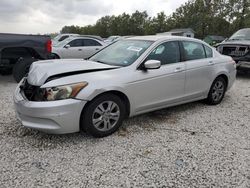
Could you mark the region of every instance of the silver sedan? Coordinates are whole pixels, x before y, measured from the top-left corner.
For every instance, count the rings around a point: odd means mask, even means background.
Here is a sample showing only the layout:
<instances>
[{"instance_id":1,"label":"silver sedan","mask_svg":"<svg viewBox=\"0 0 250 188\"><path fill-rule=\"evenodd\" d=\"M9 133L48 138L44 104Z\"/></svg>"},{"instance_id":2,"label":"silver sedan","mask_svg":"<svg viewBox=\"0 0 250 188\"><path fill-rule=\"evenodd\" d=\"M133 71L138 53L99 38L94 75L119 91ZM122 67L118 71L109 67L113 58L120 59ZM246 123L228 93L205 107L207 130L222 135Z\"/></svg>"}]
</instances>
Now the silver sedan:
<instances>
[{"instance_id":1,"label":"silver sedan","mask_svg":"<svg viewBox=\"0 0 250 188\"><path fill-rule=\"evenodd\" d=\"M110 135L118 129L125 118L167 107L173 106L194 101L202 100L211 105L218 105L222 100L226 91L233 85L236 75L236 66L231 57L226 56L219 54L216 50L200 40L182 37L170 36L140 36L119 41L105 48L87 60L78 60L74 59L38 61L32 64L28 76L21 81L16 89L14 96L14 101L18 119L20 120L25 127L37 129L48 133L57 134L77 132L81 130L85 131L95 137L102 137Z\"/></svg>"}]
</instances>

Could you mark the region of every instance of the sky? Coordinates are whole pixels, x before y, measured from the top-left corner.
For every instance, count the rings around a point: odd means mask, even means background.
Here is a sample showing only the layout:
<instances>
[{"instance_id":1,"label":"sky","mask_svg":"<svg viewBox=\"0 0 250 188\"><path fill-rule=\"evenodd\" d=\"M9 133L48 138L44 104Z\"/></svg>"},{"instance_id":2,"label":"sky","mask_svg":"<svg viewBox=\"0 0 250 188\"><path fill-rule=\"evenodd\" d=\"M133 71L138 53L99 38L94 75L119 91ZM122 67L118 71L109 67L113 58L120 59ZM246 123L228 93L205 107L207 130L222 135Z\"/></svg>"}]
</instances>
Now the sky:
<instances>
[{"instance_id":1,"label":"sky","mask_svg":"<svg viewBox=\"0 0 250 188\"><path fill-rule=\"evenodd\" d=\"M164 11L166 15L170 15L177 8L182 4L189 0L0 0L0 33L8 33L41 34L58 32L66 25L75 25L84 26L90 24L94 24L100 17L107 15L118 15L124 12L131 14L137 10L142 11L146 10L149 16L156 16L160 12Z\"/></svg>"}]
</instances>

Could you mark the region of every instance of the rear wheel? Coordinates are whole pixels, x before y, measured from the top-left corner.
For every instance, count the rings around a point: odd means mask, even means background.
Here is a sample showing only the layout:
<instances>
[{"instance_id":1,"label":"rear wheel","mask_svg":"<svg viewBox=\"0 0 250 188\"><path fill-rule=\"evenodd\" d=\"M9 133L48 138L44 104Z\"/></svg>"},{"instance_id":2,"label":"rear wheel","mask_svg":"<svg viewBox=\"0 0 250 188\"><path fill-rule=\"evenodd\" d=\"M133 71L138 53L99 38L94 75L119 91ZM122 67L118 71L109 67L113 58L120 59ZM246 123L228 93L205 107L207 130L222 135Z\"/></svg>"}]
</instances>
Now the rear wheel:
<instances>
[{"instance_id":1,"label":"rear wheel","mask_svg":"<svg viewBox=\"0 0 250 188\"><path fill-rule=\"evenodd\" d=\"M32 58L24 59L20 58L16 63L14 66L13 71L13 76L16 82L20 82L23 77L29 72L29 69L31 65L35 60L36 62L36 59Z\"/></svg>"},{"instance_id":2,"label":"rear wheel","mask_svg":"<svg viewBox=\"0 0 250 188\"><path fill-rule=\"evenodd\" d=\"M105 94L96 98L87 105L82 114L81 121L81 128L87 132L89 134L95 137L104 137L109 135L115 132L121 125L125 116L125 107L123 102L118 96L111 94Z\"/></svg>"},{"instance_id":3,"label":"rear wheel","mask_svg":"<svg viewBox=\"0 0 250 188\"><path fill-rule=\"evenodd\" d=\"M226 85L226 81L223 77L219 77L215 79L210 89L208 96L206 100L207 103L211 105L215 105L220 104L223 99L226 91L227 83Z\"/></svg>"}]
</instances>

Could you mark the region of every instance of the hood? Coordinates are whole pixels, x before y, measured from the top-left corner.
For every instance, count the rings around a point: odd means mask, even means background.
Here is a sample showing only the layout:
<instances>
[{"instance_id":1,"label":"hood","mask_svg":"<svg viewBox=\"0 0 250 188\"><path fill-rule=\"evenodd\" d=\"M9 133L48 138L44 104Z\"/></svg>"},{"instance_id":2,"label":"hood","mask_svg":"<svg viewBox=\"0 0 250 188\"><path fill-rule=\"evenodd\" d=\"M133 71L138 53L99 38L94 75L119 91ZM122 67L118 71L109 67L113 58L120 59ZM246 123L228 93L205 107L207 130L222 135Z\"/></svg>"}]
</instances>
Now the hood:
<instances>
[{"instance_id":1,"label":"hood","mask_svg":"<svg viewBox=\"0 0 250 188\"><path fill-rule=\"evenodd\" d=\"M226 41L219 44L220 45L250 45L250 41L248 40L228 40Z\"/></svg>"},{"instance_id":2,"label":"hood","mask_svg":"<svg viewBox=\"0 0 250 188\"><path fill-rule=\"evenodd\" d=\"M28 76L28 80L29 84L36 86L40 86L44 84L49 78L54 77L59 77L85 73L90 72L106 70L117 68L119 68L117 66L113 66L99 63L91 61L76 59L63 59L59 60L54 60L38 61L33 63L30 68Z\"/></svg>"}]
</instances>

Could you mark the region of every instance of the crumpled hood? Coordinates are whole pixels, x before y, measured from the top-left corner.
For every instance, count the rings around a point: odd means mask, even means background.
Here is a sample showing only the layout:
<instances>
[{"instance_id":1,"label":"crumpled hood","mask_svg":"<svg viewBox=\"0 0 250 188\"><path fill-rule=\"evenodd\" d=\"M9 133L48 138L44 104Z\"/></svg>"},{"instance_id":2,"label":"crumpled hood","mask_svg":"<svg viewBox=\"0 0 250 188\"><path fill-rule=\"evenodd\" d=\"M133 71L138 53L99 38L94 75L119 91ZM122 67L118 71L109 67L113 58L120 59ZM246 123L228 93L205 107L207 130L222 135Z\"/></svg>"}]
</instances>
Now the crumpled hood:
<instances>
[{"instance_id":1,"label":"crumpled hood","mask_svg":"<svg viewBox=\"0 0 250 188\"><path fill-rule=\"evenodd\" d=\"M219 44L220 45L250 45L250 41L248 40L228 40L226 41Z\"/></svg>"},{"instance_id":2,"label":"crumpled hood","mask_svg":"<svg viewBox=\"0 0 250 188\"><path fill-rule=\"evenodd\" d=\"M77 73L81 74L82 73L90 71L95 71L115 68L118 66L115 66L107 65L91 61L86 60L74 59L63 59L59 60L54 60L38 61L33 63L30 68L28 76L28 80L29 84L36 86L40 86L43 85L48 78L55 75L59 75L63 74L68 73L67 75L69 75Z\"/></svg>"}]
</instances>

